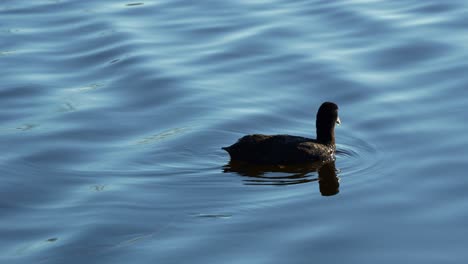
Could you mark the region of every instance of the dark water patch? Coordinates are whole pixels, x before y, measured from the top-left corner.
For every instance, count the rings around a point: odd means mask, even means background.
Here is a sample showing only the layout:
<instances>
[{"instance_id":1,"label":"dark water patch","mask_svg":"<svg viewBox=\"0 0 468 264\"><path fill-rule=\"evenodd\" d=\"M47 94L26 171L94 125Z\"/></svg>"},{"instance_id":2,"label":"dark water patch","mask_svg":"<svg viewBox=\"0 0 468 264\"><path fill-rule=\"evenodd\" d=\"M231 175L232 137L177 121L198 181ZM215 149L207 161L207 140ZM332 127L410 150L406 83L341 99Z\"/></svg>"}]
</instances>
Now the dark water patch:
<instances>
[{"instance_id":1,"label":"dark water patch","mask_svg":"<svg viewBox=\"0 0 468 264\"><path fill-rule=\"evenodd\" d=\"M144 3L129 3L125 5L130 7L134 6L137 6L144 5Z\"/></svg>"},{"instance_id":2,"label":"dark water patch","mask_svg":"<svg viewBox=\"0 0 468 264\"><path fill-rule=\"evenodd\" d=\"M441 43L428 43L412 41L411 42L378 50L374 53L369 54L368 61L371 62L371 68L379 70L399 70L403 68L414 67L418 64L430 62L432 60L436 60L445 54L451 47Z\"/></svg>"},{"instance_id":3,"label":"dark water patch","mask_svg":"<svg viewBox=\"0 0 468 264\"><path fill-rule=\"evenodd\" d=\"M455 10L460 6L455 2L450 3L448 2L429 3L431 2L427 3L422 3L418 6L411 9L412 12L416 14L428 15L445 13L450 12Z\"/></svg>"},{"instance_id":4,"label":"dark water patch","mask_svg":"<svg viewBox=\"0 0 468 264\"><path fill-rule=\"evenodd\" d=\"M230 214L203 214L199 213L201 214L192 214L196 217L201 218L206 218L223 219L227 219L232 217L232 215Z\"/></svg>"}]
</instances>

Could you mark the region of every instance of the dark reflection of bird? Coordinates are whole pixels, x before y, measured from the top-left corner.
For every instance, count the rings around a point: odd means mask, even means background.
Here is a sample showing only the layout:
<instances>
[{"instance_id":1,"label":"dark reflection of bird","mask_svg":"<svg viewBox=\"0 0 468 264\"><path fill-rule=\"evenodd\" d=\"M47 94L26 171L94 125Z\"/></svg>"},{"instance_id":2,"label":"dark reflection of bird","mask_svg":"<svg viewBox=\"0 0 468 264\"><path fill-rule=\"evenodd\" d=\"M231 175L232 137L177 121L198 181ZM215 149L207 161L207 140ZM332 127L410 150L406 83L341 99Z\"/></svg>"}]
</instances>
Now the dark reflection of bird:
<instances>
[{"instance_id":1,"label":"dark reflection of bird","mask_svg":"<svg viewBox=\"0 0 468 264\"><path fill-rule=\"evenodd\" d=\"M339 193L339 179L336 174L335 162L333 160L332 162L328 162L323 164L323 166L319 168L318 172L319 176L319 187L320 191L323 196L331 196L336 194Z\"/></svg>"},{"instance_id":2,"label":"dark reflection of bird","mask_svg":"<svg viewBox=\"0 0 468 264\"><path fill-rule=\"evenodd\" d=\"M340 124L340 120L338 116L338 107L335 103L325 102L320 107L317 113L316 122L316 129L317 139L312 139L303 137L287 135L262 135L260 134L248 135L241 138L234 144L228 147L222 148L230 154L232 160L243 161L258 164L281 164L281 165L319 161L327 161L334 160L335 147L335 133L334 135L335 124Z\"/></svg>"},{"instance_id":3,"label":"dark reflection of bird","mask_svg":"<svg viewBox=\"0 0 468 264\"><path fill-rule=\"evenodd\" d=\"M244 182L247 185L287 185L300 184L309 182L318 181L320 191L323 196L329 196L337 194L339 191L339 179L336 174L335 161L321 162L314 162L305 164L285 165L275 165L255 164L239 161L230 161L224 168L224 173L233 172L243 176L247 177ZM318 172L318 178L309 174L313 172Z\"/></svg>"}]
</instances>

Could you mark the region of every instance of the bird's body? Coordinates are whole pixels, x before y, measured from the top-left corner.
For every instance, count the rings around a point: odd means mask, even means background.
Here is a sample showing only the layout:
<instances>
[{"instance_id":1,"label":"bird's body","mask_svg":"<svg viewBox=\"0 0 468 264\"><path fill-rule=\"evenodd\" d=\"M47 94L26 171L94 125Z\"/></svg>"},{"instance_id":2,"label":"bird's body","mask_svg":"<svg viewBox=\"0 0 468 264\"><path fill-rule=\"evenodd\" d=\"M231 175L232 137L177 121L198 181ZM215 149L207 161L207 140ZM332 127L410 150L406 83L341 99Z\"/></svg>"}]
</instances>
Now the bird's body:
<instances>
[{"instance_id":1,"label":"bird's body","mask_svg":"<svg viewBox=\"0 0 468 264\"><path fill-rule=\"evenodd\" d=\"M245 136L238 140L238 142L228 147L224 148L230 155L232 160L240 160L253 163L266 164L280 164L303 163L310 161L318 161L316 160L327 161L333 159L335 147L334 145L326 145L317 143L317 141L313 139L303 137L286 135L267 135L256 134Z\"/></svg>"},{"instance_id":2,"label":"bird's body","mask_svg":"<svg viewBox=\"0 0 468 264\"><path fill-rule=\"evenodd\" d=\"M234 144L228 147L222 148L230 154L232 160L237 160L251 163L266 164L285 164L302 163L318 161L329 161L334 159L335 145L334 128L336 123L340 123L337 112L338 108L334 103L325 102L318 111L316 124L317 130L317 139L312 139L303 137L287 135L262 135L260 134L248 135L241 138Z\"/></svg>"}]
</instances>

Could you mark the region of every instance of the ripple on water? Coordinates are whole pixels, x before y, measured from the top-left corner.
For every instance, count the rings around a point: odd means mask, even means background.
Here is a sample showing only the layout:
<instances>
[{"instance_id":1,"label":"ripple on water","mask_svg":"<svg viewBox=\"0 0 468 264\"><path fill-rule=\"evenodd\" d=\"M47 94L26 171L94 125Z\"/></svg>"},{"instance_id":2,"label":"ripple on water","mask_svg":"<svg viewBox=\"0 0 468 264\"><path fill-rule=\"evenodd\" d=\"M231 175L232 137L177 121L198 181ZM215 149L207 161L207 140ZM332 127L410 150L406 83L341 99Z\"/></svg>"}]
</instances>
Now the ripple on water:
<instances>
[{"instance_id":1,"label":"ripple on water","mask_svg":"<svg viewBox=\"0 0 468 264\"><path fill-rule=\"evenodd\" d=\"M376 147L362 139L351 135L345 135L340 138L340 142L337 146L336 157L336 163L342 177L345 178L352 175L352 179L349 179L350 183L358 183L369 181L378 176L378 171L380 167L382 156Z\"/></svg>"}]
</instances>

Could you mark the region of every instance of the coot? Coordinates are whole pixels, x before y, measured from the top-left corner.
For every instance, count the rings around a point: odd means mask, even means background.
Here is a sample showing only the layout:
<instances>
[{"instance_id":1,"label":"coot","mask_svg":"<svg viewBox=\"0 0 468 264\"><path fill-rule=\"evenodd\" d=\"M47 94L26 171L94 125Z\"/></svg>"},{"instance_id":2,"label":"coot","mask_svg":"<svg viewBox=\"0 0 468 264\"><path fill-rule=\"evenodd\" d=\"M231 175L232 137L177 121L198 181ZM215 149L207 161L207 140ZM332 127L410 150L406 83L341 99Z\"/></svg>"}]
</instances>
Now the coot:
<instances>
[{"instance_id":1,"label":"coot","mask_svg":"<svg viewBox=\"0 0 468 264\"><path fill-rule=\"evenodd\" d=\"M235 160L260 164L285 164L304 163L318 161L328 161L333 160L336 147L335 144L335 136L334 132L335 124L340 124L340 120L338 116L338 107L335 103L329 102L324 102L320 107L317 113L316 122L316 127L317 139L312 139L303 137L287 135L267 135L257 134L244 136L231 146L222 148L230 154L231 160Z\"/></svg>"}]
</instances>

